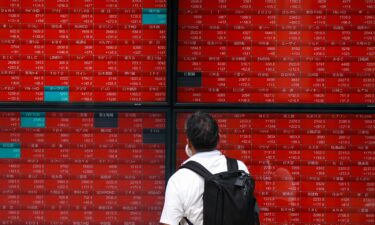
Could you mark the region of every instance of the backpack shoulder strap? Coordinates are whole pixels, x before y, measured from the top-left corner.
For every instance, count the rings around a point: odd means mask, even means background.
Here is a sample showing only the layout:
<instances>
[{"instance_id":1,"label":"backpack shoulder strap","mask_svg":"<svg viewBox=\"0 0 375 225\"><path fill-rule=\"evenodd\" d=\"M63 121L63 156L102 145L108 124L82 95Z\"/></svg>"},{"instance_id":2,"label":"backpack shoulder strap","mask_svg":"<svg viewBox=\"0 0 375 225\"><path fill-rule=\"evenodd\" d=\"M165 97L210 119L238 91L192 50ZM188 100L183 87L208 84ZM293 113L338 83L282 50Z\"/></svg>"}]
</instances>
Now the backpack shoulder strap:
<instances>
[{"instance_id":1,"label":"backpack shoulder strap","mask_svg":"<svg viewBox=\"0 0 375 225\"><path fill-rule=\"evenodd\" d=\"M211 173L203 166L199 163L195 161L188 161L188 162L184 164L179 168L184 168L189 169L193 171L204 178L205 179L207 179L212 176L212 173Z\"/></svg>"},{"instance_id":2,"label":"backpack shoulder strap","mask_svg":"<svg viewBox=\"0 0 375 225\"><path fill-rule=\"evenodd\" d=\"M228 172L229 171L237 171L238 169L238 165L237 160L232 158L226 157L227 163Z\"/></svg>"}]
</instances>

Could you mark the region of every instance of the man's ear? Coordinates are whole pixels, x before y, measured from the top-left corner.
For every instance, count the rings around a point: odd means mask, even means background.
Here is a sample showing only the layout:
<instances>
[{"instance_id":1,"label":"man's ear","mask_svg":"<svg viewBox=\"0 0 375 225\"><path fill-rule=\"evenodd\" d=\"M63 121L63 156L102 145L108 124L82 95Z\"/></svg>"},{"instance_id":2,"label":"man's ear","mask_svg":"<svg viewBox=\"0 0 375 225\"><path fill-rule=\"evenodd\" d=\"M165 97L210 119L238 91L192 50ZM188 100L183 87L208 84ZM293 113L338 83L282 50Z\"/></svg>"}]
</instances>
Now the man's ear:
<instances>
[{"instance_id":1,"label":"man's ear","mask_svg":"<svg viewBox=\"0 0 375 225\"><path fill-rule=\"evenodd\" d=\"M190 149L192 150L193 154L197 153L196 152L196 149L195 148L189 140L187 138L187 142Z\"/></svg>"}]
</instances>

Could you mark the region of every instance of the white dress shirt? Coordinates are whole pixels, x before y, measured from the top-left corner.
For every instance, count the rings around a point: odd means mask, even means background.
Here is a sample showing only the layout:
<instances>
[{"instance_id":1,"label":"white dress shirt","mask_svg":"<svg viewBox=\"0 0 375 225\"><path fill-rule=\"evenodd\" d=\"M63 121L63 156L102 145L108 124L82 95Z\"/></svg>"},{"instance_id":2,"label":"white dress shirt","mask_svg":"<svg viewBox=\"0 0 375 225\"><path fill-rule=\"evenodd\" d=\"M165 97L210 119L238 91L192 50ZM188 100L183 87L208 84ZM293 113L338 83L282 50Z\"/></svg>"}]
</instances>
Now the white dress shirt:
<instances>
[{"instance_id":1,"label":"white dress shirt","mask_svg":"<svg viewBox=\"0 0 375 225\"><path fill-rule=\"evenodd\" d=\"M186 217L195 225L203 225L203 203L204 179L193 171L183 168L185 169L178 169L176 173L172 175L168 182L166 190L164 206L160 220L160 223L163 223L171 225L178 225L182 218ZM195 161L201 164L213 174L227 171L227 165L225 156L218 150L207 152L200 152L195 154L183 163L183 164L191 160ZM239 170L242 170L248 173L248 169L242 161L238 161ZM186 221L181 223L187 225Z\"/></svg>"}]
</instances>

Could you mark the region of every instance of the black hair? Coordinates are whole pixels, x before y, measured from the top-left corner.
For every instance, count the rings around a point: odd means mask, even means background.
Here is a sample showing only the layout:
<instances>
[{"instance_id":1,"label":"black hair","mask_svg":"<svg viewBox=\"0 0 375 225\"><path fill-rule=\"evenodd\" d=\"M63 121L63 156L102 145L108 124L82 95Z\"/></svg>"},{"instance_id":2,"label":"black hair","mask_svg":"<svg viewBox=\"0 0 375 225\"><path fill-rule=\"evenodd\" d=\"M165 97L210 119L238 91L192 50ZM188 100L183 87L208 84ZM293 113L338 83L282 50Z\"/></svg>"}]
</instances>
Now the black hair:
<instances>
[{"instance_id":1,"label":"black hair","mask_svg":"<svg viewBox=\"0 0 375 225\"><path fill-rule=\"evenodd\" d=\"M218 143L219 139L219 129L216 120L212 118L212 116L204 112L198 111L190 116L186 121L185 127L187 136L189 140L197 152L211 151L215 149Z\"/></svg>"}]
</instances>

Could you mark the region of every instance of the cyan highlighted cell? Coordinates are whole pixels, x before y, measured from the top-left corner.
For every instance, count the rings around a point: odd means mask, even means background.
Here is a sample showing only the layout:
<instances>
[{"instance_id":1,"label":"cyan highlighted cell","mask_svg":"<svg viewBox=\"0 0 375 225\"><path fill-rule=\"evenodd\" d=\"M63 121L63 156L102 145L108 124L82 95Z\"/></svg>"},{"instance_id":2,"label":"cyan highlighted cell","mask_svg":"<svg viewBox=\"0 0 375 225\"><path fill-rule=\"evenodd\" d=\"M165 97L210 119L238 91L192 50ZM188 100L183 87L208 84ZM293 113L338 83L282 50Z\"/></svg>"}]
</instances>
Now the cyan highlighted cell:
<instances>
[{"instance_id":1,"label":"cyan highlighted cell","mask_svg":"<svg viewBox=\"0 0 375 225\"><path fill-rule=\"evenodd\" d=\"M144 14L142 17L142 24L145 25L162 25L166 24L167 19L166 15L160 14Z\"/></svg>"},{"instance_id":2,"label":"cyan highlighted cell","mask_svg":"<svg viewBox=\"0 0 375 225\"><path fill-rule=\"evenodd\" d=\"M69 102L69 92L45 92L44 95L44 101L47 102Z\"/></svg>"},{"instance_id":3,"label":"cyan highlighted cell","mask_svg":"<svg viewBox=\"0 0 375 225\"><path fill-rule=\"evenodd\" d=\"M19 158L21 157L20 150L21 149L11 148L0 148L0 157L1 159L12 158Z\"/></svg>"},{"instance_id":4,"label":"cyan highlighted cell","mask_svg":"<svg viewBox=\"0 0 375 225\"><path fill-rule=\"evenodd\" d=\"M69 87L67 86L45 86L44 89L44 101L47 102L69 102Z\"/></svg>"},{"instance_id":5,"label":"cyan highlighted cell","mask_svg":"<svg viewBox=\"0 0 375 225\"><path fill-rule=\"evenodd\" d=\"M37 117L28 117L24 118L21 118L21 128L45 128L45 118Z\"/></svg>"},{"instance_id":6,"label":"cyan highlighted cell","mask_svg":"<svg viewBox=\"0 0 375 225\"><path fill-rule=\"evenodd\" d=\"M22 112L21 115L21 128L45 128L46 124L45 112Z\"/></svg>"},{"instance_id":7,"label":"cyan highlighted cell","mask_svg":"<svg viewBox=\"0 0 375 225\"><path fill-rule=\"evenodd\" d=\"M20 158L21 156L21 151L20 144L18 143L0 143L0 157L1 159L14 158Z\"/></svg>"},{"instance_id":8,"label":"cyan highlighted cell","mask_svg":"<svg viewBox=\"0 0 375 225\"><path fill-rule=\"evenodd\" d=\"M150 8L146 8L142 10L142 24L145 25L163 25L167 24L167 11L166 9Z\"/></svg>"}]
</instances>

